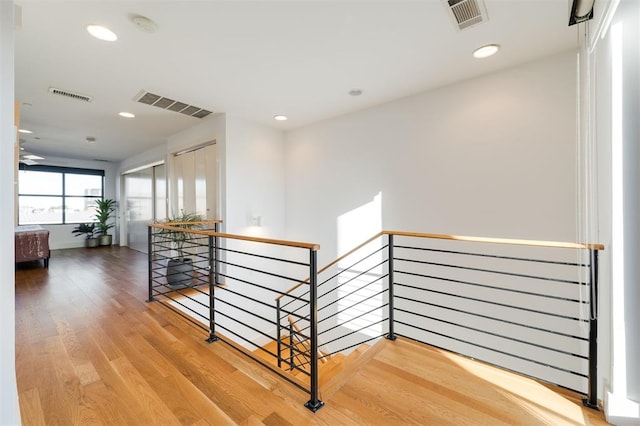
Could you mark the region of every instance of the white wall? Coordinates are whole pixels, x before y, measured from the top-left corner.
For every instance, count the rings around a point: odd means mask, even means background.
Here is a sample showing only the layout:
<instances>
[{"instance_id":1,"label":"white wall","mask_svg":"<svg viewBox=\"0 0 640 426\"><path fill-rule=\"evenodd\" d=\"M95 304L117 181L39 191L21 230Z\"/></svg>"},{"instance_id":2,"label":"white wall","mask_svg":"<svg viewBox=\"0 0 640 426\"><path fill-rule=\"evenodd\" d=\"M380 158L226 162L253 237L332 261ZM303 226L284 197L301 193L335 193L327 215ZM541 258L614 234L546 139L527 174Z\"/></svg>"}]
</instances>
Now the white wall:
<instances>
[{"instance_id":1,"label":"white wall","mask_svg":"<svg viewBox=\"0 0 640 426\"><path fill-rule=\"evenodd\" d=\"M621 88L623 93L622 108L623 169L624 215L625 284L624 293L626 344L627 397L636 402L636 407L640 407L640 309L640 262L640 196L640 2L632 0L623 0L620 5L618 17L614 19L613 26L620 22L624 23L622 52L623 64ZM640 424L640 413L636 412L636 421Z\"/></svg>"},{"instance_id":2,"label":"white wall","mask_svg":"<svg viewBox=\"0 0 640 426\"><path fill-rule=\"evenodd\" d=\"M635 0L622 0L616 10L605 37L596 39L591 60L594 65L591 89L596 92L596 101L592 105L595 120L594 133L597 146L598 224L598 239L607 246L602 254L600 320L601 369L599 373L604 383L605 392L605 412L609 421L618 425L640 425L640 313L637 308L640 304L640 227L637 220L640 215L639 185L640 151L638 145L640 138L640 33L640 3Z\"/></svg>"},{"instance_id":3,"label":"white wall","mask_svg":"<svg viewBox=\"0 0 640 426\"><path fill-rule=\"evenodd\" d=\"M284 140L282 131L228 115L227 126L227 139L225 160L226 166L226 210L225 219L227 232L270 238L282 238L284 234L284 190L285 186L284 147ZM252 217L260 217L261 226L253 226Z\"/></svg>"},{"instance_id":4,"label":"white wall","mask_svg":"<svg viewBox=\"0 0 640 426\"><path fill-rule=\"evenodd\" d=\"M549 240L574 241L576 237L575 202L575 149L576 129L575 53L566 53L503 71L438 89L286 133L286 205L288 238L321 243L321 265L335 258L337 253L350 247L339 247L337 222L357 213L354 209L364 208L370 217L379 215L384 229Z\"/></svg>"},{"instance_id":5,"label":"white wall","mask_svg":"<svg viewBox=\"0 0 640 426\"><path fill-rule=\"evenodd\" d=\"M121 162L118 167L118 175L137 168L150 165L151 164L166 160L167 152L167 145L165 141L153 148L126 159Z\"/></svg>"},{"instance_id":6,"label":"white wall","mask_svg":"<svg viewBox=\"0 0 640 426\"><path fill-rule=\"evenodd\" d=\"M98 161L70 159L64 158L49 157L43 160L39 164L46 165L104 170L105 174L104 198L118 200L116 196L117 168L117 164ZM74 223L67 225L42 225L42 227L50 231L50 237L49 241L51 249L61 249L79 247L84 247L85 243L83 236L76 236L71 232L76 226ZM110 232L113 236L114 245L119 243L119 211L118 209L114 218L115 226ZM55 262L55 253L52 257Z\"/></svg>"},{"instance_id":7,"label":"white wall","mask_svg":"<svg viewBox=\"0 0 640 426\"><path fill-rule=\"evenodd\" d=\"M195 147L214 140L216 141L218 157L218 185L219 190L218 195L219 199L217 204L222 216L221 219L224 219L225 199L225 190L226 184L224 170L225 165L224 156L224 152L227 139L227 127L225 114L216 114L205 119L200 123L184 131L178 133L169 137L167 145L167 162L168 194L170 201L168 212L177 211L177 197L175 193L176 189L172 183L172 177L175 174L171 155L178 152Z\"/></svg>"},{"instance_id":8,"label":"white wall","mask_svg":"<svg viewBox=\"0 0 640 426\"><path fill-rule=\"evenodd\" d=\"M284 234L284 143L282 131L227 115L218 115L194 127L170 137L167 152L171 153L190 148L215 139L218 148L219 168L220 217L223 221L222 230L227 233L281 239ZM239 250L246 250L263 255L278 256L279 248L274 246L250 247L251 243L239 241L221 241L224 247ZM291 283L272 282L270 277L260 276L256 278L256 273L234 270L231 275L243 279L256 281L265 286L280 286L284 289L290 287ZM262 300L276 296L272 293L252 287L247 293ZM271 318L274 312L261 306L251 306L252 312ZM255 319L242 312L232 311L236 320L252 324ZM246 301L237 301L232 294L224 292L217 296L232 303L246 304ZM240 330L237 325L219 316L220 325L236 331ZM225 283L236 290L243 285L240 281L227 280L223 278ZM231 262L234 255L223 251L222 257ZM260 226L255 226L251 219L260 216ZM258 258L251 266L260 269L262 264ZM251 341L257 341L259 334L254 336L248 336ZM245 336L253 331L245 329L241 331ZM223 309L229 314L229 307ZM223 265L223 273L228 271Z\"/></svg>"},{"instance_id":9,"label":"white wall","mask_svg":"<svg viewBox=\"0 0 640 426\"><path fill-rule=\"evenodd\" d=\"M320 243L319 266L323 266L382 229L445 234L564 241L576 241L576 55L571 51L506 70L416 95L367 110L321 122L286 134L286 192L287 238ZM478 347L432 336L421 336L425 341L577 389L586 387L586 382ZM504 343L464 328L456 329L426 319L419 321L423 327L470 342L484 341L487 345ZM476 305L472 311L499 316L495 308ZM558 365L555 354L540 354L546 364ZM501 295L503 303L521 304L515 296ZM578 371L584 368L582 361L572 360L571 370ZM519 348L511 342L511 353L536 350ZM528 338L535 342L541 337L529 332ZM423 298L410 293L411 298Z\"/></svg>"},{"instance_id":10,"label":"white wall","mask_svg":"<svg viewBox=\"0 0 640 426\"><path fill-rule=\"evenodd\" d=\"M277 238L282 238L284 231L284 148L283 133L279 130L223 114L217 114L186 130L169 137L165 147L139 155L120 164L121 171L159 160L170 159L170 154L194 147L215 139L218 148L219 164L219 209L225 232ZM252 225L251 218L256 215L261 217L262 226L256 227ZM172 175L172 162L167 160L168 176ZM173 188L169 188L170 198L174 199Z\"/></svg>"},{"instance_id":11,"label":"white wall","mask_svg":"<svg viewBox=\"0 0 640 426\"><path fill-rule=\"evenodd\" d=\"M15 207L14 196L15 178L14 152L16 140L16 129L14 125L14 22L13 17L14 1L0 1L0 189L0 206L0 251L6 255L0 257L0 317L0 334L2 341L0 349L0 424L12 425L20 423L15 367L15 293L14 256L6 253L14 253L14 225Z\"/></svg>"}]
</instances>

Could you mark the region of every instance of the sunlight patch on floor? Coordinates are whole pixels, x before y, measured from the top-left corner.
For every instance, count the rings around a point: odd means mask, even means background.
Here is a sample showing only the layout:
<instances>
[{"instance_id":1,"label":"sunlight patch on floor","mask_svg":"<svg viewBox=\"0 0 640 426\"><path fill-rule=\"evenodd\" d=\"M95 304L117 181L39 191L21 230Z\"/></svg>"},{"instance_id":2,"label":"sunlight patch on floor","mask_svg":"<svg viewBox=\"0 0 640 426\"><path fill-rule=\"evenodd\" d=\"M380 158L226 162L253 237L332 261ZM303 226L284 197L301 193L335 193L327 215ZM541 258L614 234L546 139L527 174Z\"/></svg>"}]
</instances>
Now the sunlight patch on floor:
<instances>
[{"instance_id":1,"label":"sunlight patch on floor","mask_svg":"<svg viewBox=\"0 0 640 426\"><path fill-rule=\"evenodd\" d=\"M494 390L519 407L549 425L573 425L577 426L590 424L585 422L581 407L535 380L495 367L442 350L437 350L440 354L466 371L491 385ZM583 419L578 422L574 419Z\"/></svg>"}]
</instances>

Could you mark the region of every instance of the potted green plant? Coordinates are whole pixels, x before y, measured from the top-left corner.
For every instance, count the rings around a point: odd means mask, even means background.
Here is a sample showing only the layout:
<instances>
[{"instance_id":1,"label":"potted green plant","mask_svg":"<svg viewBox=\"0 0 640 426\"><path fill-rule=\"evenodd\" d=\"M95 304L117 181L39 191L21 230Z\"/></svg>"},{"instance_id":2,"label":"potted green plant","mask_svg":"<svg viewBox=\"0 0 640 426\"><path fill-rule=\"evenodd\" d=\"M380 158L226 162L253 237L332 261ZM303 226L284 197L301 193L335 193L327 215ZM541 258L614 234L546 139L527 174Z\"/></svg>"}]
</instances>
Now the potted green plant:
<instances>
[{"instance_id":1,"label":"potted green plant","mask_svg":"<svg viewBox=\"0 0 640 426\"><path fill-rule=\"evenodd\" d=\"M168 285L173 288L181 288L190 286L193 280L193 262L191 258L185 257L185 243L193 238L193 234L186 232L163 229L159 232L165 239L171 243L172 250L173 248L178 256L169 259L167 265L166 276ZM161 223L185 229L196 229L202 227L199 222L203 222L203 216L195 213L187 213L182 210L180 214L167 219Z\"/></svg>"},{"instance_id":2,"label":"potted green plant","mask_svg":"<svg viewBox=\"0 0 640 426\"><path fill-rule=\"evenodd\" d=\"M95 223L79 223L72 231L73 236L78 236L82 235L85 236L85 243L86 247L97 247L99 244L99 239L95 235Z\"/></svg>"},{"instance_id":3,"label":"potted green plant","mask_svg":"<svg viewBox=\"0 0 640 426\"><path fill-rule=\"evenodd\" d=\"M112 214L115 210L116 206L115 200L111 199L98 199L96 202L96 213L94 216L97 222L96 227L99 234L100 244L102 246L107 246L112 244L112 235L109 234L109 229L113 228L114 224L110 221Z\"/></svg>"}]
</instances>

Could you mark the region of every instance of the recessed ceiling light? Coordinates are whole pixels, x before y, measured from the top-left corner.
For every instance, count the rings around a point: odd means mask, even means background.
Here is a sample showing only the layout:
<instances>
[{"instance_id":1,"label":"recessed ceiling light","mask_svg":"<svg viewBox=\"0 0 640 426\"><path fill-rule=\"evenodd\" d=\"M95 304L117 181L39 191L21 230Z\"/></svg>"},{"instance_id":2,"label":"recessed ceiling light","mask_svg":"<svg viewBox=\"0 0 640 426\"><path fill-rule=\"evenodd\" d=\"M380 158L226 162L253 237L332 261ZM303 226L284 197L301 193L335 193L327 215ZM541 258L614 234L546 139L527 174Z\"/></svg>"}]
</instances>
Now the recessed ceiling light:
<instances>
[{"instance_id":1,"label":"recessed ceiling light","mask_svg":"<svg viewBox=\"0 0 640 426\"><path fill-rule=\"evenodd\" d=\"M96 25L88 25L86 28L89 33L96 38L106 41L117 41L117 35L107 28L102 26Z\"/></svg>"},{"instance_id":2,"label":"recessed ceiling light","mask_svg":"<svg viewBox=\"0 0 640 426\"><path fill-rule=\"evenodd\" d=\"M118 115L125 118L135 118L135 115L131 113L127 112L119 112Z\"/></svg>"},{"instance_id":3,"label":"recessed ceiling light","mask_svg":"<svg viewBox=\"0 0 640 426\"><path fill-rule=\"evenodd\" d=\"M500 46L496 44L489 44L476 49L473 53L473 57L478 59L483 58L489 57L497 53L500 48Z\"/></svg>"},{"instance_id":4,"label":"recessed ceiling light","mask_svg":"<svg viewBox=\"0 0 640 426\"><path fill-rule=\"evenodd\" d=\"M19 129L18 132L21 133L28 134L32 134L33 132L29 130L25 129Z\"/></svg>"},{"instance_id":5,"label":"recessed ceiling light","mask_svg":"<svg viewBox=\"0 0 640 426\"><path fill-rule=\"evenodd\" d=\"M283 115L276 115L275 114L274 119L280 121L284 121L288 119L288 117Z\"/></svg>"}]
</instances>

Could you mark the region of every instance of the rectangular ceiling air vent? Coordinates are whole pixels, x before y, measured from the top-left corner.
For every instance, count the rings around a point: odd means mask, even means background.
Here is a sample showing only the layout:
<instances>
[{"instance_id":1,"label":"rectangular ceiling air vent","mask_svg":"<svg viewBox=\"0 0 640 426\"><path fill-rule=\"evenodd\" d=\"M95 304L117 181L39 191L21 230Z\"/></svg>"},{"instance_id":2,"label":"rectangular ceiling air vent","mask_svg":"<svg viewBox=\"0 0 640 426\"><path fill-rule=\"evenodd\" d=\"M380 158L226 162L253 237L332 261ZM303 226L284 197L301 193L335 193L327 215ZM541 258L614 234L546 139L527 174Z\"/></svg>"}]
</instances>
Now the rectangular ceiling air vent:
<instances>
[{"instance_id":1,"label":"rectangular ceiling air vent","mask_svg":"<svg viewBox=\"0 0 640 426\"><path fill-rule=\"evenodd\" d=\"M53 94L64 96L70 98L87 102L91 102L93 97L89 96L80 94L69 91L56 88L52 87L49 87L49 92Z\"/></svg>"},{"instance_id":2,"label":"rectangular ceiling air vent","mask_svg":"<svg viewBox=\"0 0 640 426\"><path fill-rule=\"evenodd\" d=\"M197 118L203 118L211 114L213 112L199 107L194 106L162 96L147 92L143 90L136 95L135 100L138 102L149 105L176 112Z\"/></svg>"},{"instance_id":3,"label":"rectangular ceiling air vent","mask_svg":"<svg viewBox=\"0 0 640 426\"><path fill-rule=\"evenodd\" d=\"M443 0L444 6L449 12L456 26L460 30L465 29L488 20L488 18L483 0Z\"/></svg>"}]
</instances>

